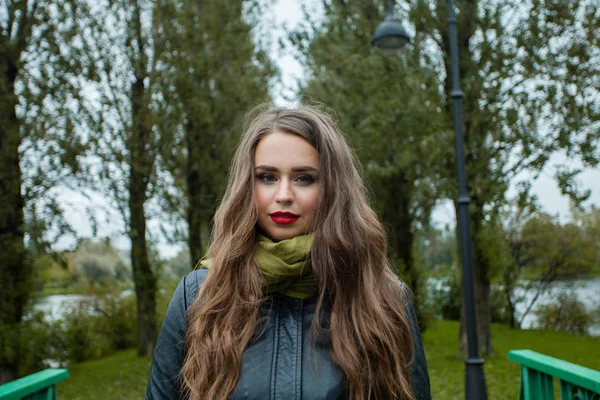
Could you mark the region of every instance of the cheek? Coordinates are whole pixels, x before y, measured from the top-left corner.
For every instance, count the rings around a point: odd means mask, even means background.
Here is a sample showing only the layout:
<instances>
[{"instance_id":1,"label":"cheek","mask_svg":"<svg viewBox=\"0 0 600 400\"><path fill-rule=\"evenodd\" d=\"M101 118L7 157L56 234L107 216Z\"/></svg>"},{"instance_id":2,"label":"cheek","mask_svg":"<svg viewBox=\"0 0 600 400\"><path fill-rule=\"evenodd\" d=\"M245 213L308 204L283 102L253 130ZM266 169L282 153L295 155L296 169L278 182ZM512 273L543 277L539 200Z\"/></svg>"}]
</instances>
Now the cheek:
<instances>
[{"instance_id":1,"label":"cheek","mask_svg":"<svg viewBox=\"0 0 600 400\"><path fill-rule=\"evenodd\" d=\"M254 187L254 194L255 202L256 206L260 209L264 207L270 203L269 199L270 195L268 190L266 190L258 185Z\"/></svg>"},{"instance_id":2,"label":"cheek","mask_svg":"<svg viewBox=\"0 0 600 400\"><path fill-rule=\"evenodd\" d=\"M304 193L300 196L298 200L301 204L305 212L314 212L318 201L319 194L319 190L315 189Z\"/></svg>"}]
</instances>

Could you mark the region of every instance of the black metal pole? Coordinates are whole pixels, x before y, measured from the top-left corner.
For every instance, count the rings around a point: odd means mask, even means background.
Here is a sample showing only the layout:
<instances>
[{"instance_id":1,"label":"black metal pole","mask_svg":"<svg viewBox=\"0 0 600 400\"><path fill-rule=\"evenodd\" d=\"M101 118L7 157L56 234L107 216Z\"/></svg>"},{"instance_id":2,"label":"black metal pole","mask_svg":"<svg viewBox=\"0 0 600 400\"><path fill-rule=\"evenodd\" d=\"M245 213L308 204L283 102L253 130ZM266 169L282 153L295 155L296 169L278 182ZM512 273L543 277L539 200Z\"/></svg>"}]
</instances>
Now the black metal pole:
<instances>
[{"instance_id":1,"label":"black metal pole","mask_svg":"<svg viewBox=\"0 0 600 400\"><path fill-rule=\"evenodd\" d=\"M483 369L484 360L478 357L478 348L472 264L469 207L470 199L467 192L465 166L463 130L462 129L462 100L463 94L460 88L458 46L457 23L455 12L452 0L448 0L448 9L449 35L452 75L452 88L451 95L453 102L456 156L459 190L457 202L458 206L461 252L463 269L463 290L465 305L467 338L468 344L468 356L465 361L466 372L465 377L465 399L470 400L487 400L487 392Z\"/></svg>"},{"instance_id":2,"label":"black metal pole","mask_svg":"<svg viewBox=\"0 0 600 400\"><path fill-rule=\"evenodd\" d=\"M392 4L393 0L387 0L386 15L386 17L392 16L393 14L393 6Z\"/></svg>"}]
</instances>

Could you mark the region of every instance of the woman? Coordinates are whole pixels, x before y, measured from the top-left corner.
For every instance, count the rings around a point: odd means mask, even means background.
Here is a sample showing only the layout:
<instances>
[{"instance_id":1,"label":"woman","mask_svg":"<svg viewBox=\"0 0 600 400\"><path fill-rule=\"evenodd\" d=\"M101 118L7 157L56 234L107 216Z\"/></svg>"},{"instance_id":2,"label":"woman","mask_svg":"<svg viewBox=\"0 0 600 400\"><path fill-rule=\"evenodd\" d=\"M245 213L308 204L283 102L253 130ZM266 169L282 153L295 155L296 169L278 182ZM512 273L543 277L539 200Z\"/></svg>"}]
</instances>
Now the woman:
<instances>
[{"instance_id":1,"label":"woman","mask_svg":"<svg viewBox=\"0 0 600 400\"><path fill-rule=\"evenodd\" d=\"M210 245L201 269L192 272L180 282L165 317L153 359L146 399L400 399L430 399L429 379L420 336L409 293L392 272L386 256L386 237L381 225L368 203L355 158L333 120L317 109L305 106L295 110L274 109L263 112L248 127L235 154L226 192L216 213Z\"/></svg>"}]
</instances>

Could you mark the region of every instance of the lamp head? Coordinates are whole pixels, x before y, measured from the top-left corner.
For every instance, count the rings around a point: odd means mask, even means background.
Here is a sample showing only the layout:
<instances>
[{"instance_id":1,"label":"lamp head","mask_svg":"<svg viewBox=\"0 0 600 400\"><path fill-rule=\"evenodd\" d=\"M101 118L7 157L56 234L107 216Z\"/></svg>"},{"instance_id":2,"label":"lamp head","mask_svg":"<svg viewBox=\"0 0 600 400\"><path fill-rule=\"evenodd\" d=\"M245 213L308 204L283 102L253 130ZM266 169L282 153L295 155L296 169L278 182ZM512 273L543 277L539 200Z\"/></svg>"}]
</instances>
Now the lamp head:
<instances>
[{"instance_id":1,"label":"lamp head","mask_svg":"<svg viewBox=\"0 0 600 400\"><path fill-rule=\"evenodd\" d=\"M399 20L390 15L388 15L384 21L379 25L371 39L371 44L377 48L383 55L393 55L399 50L403 48L406 44L410 42L410 38L406 30Z\"/></svg>"}]
</instances>

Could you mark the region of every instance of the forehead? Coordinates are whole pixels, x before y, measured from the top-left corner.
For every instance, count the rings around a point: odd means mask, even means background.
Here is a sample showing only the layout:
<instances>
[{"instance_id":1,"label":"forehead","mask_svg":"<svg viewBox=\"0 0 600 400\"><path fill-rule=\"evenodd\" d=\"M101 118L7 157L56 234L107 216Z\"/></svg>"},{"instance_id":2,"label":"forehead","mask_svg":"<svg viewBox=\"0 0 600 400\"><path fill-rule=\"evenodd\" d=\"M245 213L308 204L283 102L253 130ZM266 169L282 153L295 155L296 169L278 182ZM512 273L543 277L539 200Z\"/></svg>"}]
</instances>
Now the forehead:
<instances>
[{"instance_id":1,"label":"forehead","mask_svg":"<svg viewBox=\"0 0 600 400\"><path fill-rule=\"evenodd\" d=\"M319 165L319 155L315 148L307 141L299 136L289 133L280 131L276 131L263 137L258 143L255 151L254 160L254 166L266 165L275 167L279 169L288 169L301 166L309 166L318 169Z\"/></svg>"}]
</instances>

